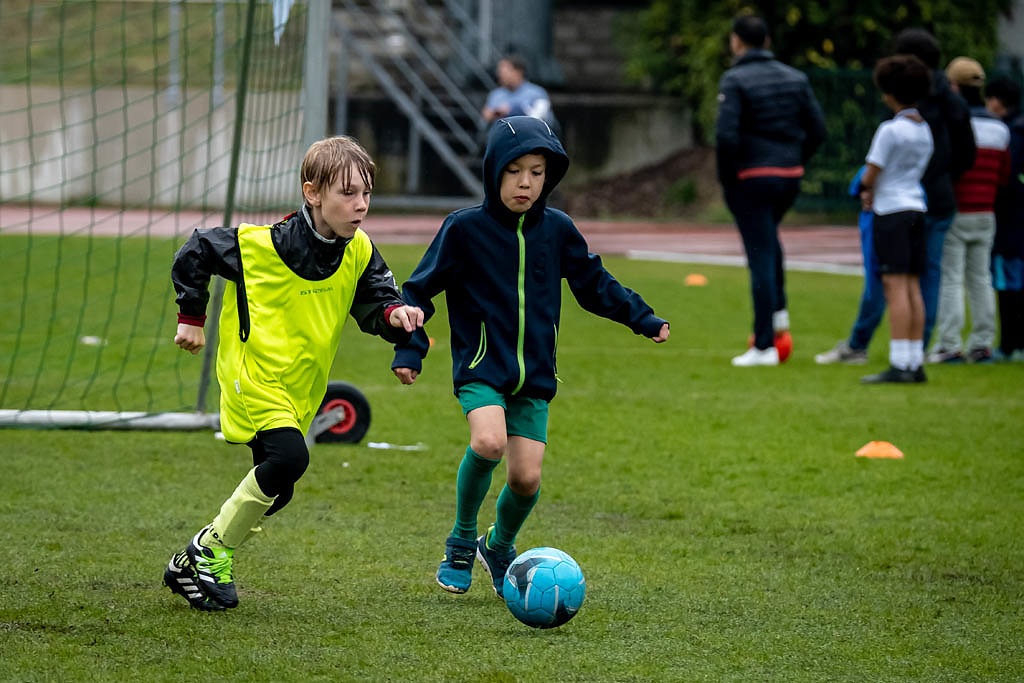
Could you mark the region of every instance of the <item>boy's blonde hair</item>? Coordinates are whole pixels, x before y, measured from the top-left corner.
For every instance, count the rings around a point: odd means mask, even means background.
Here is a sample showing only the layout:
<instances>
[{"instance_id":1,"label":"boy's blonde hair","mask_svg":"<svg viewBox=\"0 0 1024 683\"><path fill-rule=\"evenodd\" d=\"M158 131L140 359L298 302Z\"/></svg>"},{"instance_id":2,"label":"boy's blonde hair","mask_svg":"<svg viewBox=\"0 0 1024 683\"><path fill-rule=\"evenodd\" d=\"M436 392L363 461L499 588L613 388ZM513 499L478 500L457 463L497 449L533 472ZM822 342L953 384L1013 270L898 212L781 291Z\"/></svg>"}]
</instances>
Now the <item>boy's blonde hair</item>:
<instances>
[{"instance_id":1,"label":"boy's blonde hair","mask_svg":"<svg viewBox=\"0 0 1024 683\"><path fill-rule=\"evenodd\" d=\"M306 152L300 171L302 183L310 182L316 191L320 191L334 183L341 172L343 186L347 188L351 183L351 169L354 164L368 190L372 190L374 181L376 167L366 150L353 138L346 136L334 136L313 143Z\"/></svg>"}]
</instances>

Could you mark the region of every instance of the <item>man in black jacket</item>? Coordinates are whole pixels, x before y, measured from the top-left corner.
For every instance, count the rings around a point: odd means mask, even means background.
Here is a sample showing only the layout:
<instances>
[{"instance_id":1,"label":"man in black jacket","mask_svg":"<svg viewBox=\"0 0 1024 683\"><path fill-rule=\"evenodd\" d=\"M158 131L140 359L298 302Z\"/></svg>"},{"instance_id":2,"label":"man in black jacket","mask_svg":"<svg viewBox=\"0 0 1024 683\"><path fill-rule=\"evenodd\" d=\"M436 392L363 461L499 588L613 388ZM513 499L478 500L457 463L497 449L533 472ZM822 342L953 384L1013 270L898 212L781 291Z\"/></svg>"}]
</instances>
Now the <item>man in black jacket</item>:
<instances>
[{"instance_id":1,"label":"man in black jacket","mask_svg":"<svg viewBox=\"0 0 1024 683\"><path fill-rule=\"evenodd\" d=\"M734 216L744 244L751 276L754 314L754 342L747 352L732 359L733 366L776 365L785 358L791 345L784 281L782 248L778 236L778 225L797 197L804 166L824 139L826 132L822 111L804 74L777 61L768 49L769 41L766 23L760 17L744 16L734 20L730 41L736 64L721 77L718 97L720 105L716 131L718 173L726 202ZM777 348L784 349L782 359Z\"/></svg>"},{"instance_id":2,"label":"man in black jacket","mask_svg":"<svg viewBox=\"0 0 1024 683\"><path fill-rule=\"evenodd\" d=\"M930 127L934 143L934 152L923 179L928 206L925 219L926 262L920 281L925 310L925 323L923 343L927 349L937 314L941 264L944 240L956 212L954 182L975 163L976 145L970 121L970 113L965 101L951 90L949 82L940 66L940 47L935 37L923 29L911 28L900 32L895 39L894 53L917 56L932 72L932 88L930 94L918 104L918 110ZM868 286L866 280L856 321L847 340L842 340L833 348L814 357L819 364L837 363L860 364L866 362L868 345L885 312L885 301L880 286ZM868 273L866 277L880 277Z\"/></svg>"}]
</instances>

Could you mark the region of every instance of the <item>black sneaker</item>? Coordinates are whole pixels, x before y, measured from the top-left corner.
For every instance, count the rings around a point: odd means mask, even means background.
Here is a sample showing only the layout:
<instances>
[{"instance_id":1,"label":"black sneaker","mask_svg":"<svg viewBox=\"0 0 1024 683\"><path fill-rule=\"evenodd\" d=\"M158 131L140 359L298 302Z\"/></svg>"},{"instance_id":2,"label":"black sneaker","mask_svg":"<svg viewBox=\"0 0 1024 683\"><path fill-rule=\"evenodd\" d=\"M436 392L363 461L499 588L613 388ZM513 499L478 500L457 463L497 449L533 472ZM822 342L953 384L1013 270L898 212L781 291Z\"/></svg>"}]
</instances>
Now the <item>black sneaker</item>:
<instances>
[{"instance_id":1,"label":"black sneaker","mask_svg":"<svg viewBox=\"0 0 1024 683\"><path fill-rule=\"evenodd\" d=\"M923 365L912 371L914 378L914 382L919 383L926 382L927 378L924 370Z\"/></svg>"},{"instance_id":2,"label":"black sneaker","mask_svg":"<svg viewBox=\"0 0 1024 683\"><path fill-rule=\"evenodd\" d=\"M489 547L488 542L495 525L491 525L485 534L478 538L476 554L480 562L491 578L494 590L498 597L503 598L504 578L508 568L517 555L514 546L505 552L495 550Z\"/></svg>"},{"instance_id":3,"label":"black sneaker","mask_svg":"<svg viewBox=\"0 0 1024 683\"><path fill-rule=\"evenodd\" d=\"M172 592L181 596L188 602L191 608L203 611L225 611L224 607L208 598L199 589L197 576L189 564L186 552L182 550L171 557L164 574L163 582Z\"/></svg>"},{"instance_id":4,"label":"black sneaker","mask_svg":"<svg viewBox=\"0 0 1024 683\"><path fill-rule=\"evenodd\" d=\"M226 608L235 608L239 602L232 574L232 560L234 550L220 546L211 547L202 544L202 538L210 529L212 525L208 525L197 533L186 548L186 552L189 565L198 576L198 584L202 592L214 601Z\"/></svg>"},{"instance_id":5,"label":"black sneaker","mask_svg":"<svg viewBox=\"0 0 1024 683\"><path fill-rule=\"evenodd\" d=\"M861 378L860 382L865 384L882 383L914 383L920 380L915 379L915 372L910 370L903 370L891 366L883 372L877 374L865 376Z\"/></svg>"},{"instance_id":6,"label":"black sneaker","mask_svg":"<svg viewBox=\"0 0 1024 683\"><path fill-rule=\"evenodd\" d=\"M977 348L969 351L967 355L967 360L972 363L990 364L994 362L994 356L992 350L987 348Z\"/></svg>"}]
</instances>

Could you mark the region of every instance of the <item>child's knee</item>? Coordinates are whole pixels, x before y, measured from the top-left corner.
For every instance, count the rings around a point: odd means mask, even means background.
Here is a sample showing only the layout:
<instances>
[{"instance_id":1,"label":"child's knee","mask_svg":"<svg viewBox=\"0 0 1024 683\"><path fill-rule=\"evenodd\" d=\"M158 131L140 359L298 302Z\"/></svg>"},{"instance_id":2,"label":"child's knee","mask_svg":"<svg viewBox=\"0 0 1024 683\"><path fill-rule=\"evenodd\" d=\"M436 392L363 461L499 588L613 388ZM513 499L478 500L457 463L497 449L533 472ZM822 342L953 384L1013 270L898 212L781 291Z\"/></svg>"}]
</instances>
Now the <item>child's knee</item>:
<instances>
[{"instance_id":1,"label":"child's knee","mask_svg":"<svg viewBox=\"0 0 1024 683\"><path fill-rule=\"evenodd\" d=\"M501 459L507 452L507 434L496 432L486 432L479 434L473 434L471 437L471 449L480 456L487 459L496 460Z\"/></svg>"},{"instance_id":2,"label":"child's knee","mask_svg":"<svg viewBox=\"0 0 1024 683\"><path fill-rule=\"evenodd\" d=\"M515 493L521 496L530 496L537 492L540 486L541 478L541 471L539 469L525 472L511 471L508 474L507 482L510 489Z\"/></svg>"},{"instance_id":3,"label":"child's knee","mask_svg":"<svg viewBox=\"0 0 1024 683\"><path fill-rule=\"evenodd\" d=\"M257 481L263 491L269 495L278 495L289 488L302 477L310 462L309 451L300 432L294 429L286 428L261 433L266 456L262 463L256 466Z\"/></svg>"}]
</instances>

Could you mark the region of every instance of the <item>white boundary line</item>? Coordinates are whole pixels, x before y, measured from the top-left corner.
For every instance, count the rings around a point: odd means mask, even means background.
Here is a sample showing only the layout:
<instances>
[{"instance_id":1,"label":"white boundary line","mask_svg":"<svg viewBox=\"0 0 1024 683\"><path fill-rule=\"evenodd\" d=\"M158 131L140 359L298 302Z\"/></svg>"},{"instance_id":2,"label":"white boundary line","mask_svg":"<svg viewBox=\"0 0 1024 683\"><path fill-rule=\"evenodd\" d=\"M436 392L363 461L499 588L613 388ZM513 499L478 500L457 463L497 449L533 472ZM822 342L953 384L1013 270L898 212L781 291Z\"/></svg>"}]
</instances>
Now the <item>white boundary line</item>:
<instances>
[{"instance_id":1,"label":"white boundary line","mask_svg":"<svg viewBox=\"0 0 1024 683\"><path fill-rule=\"evenodd\" d=\"M625 254L626 258L633 260L657 261L732 266L747 266L747 259L742 256L654 251L648 250L627 250ZM785 264L785 270L859 276L863 276L863 267L827 263L787 260Z\"/></svg>"}]
</instances>

